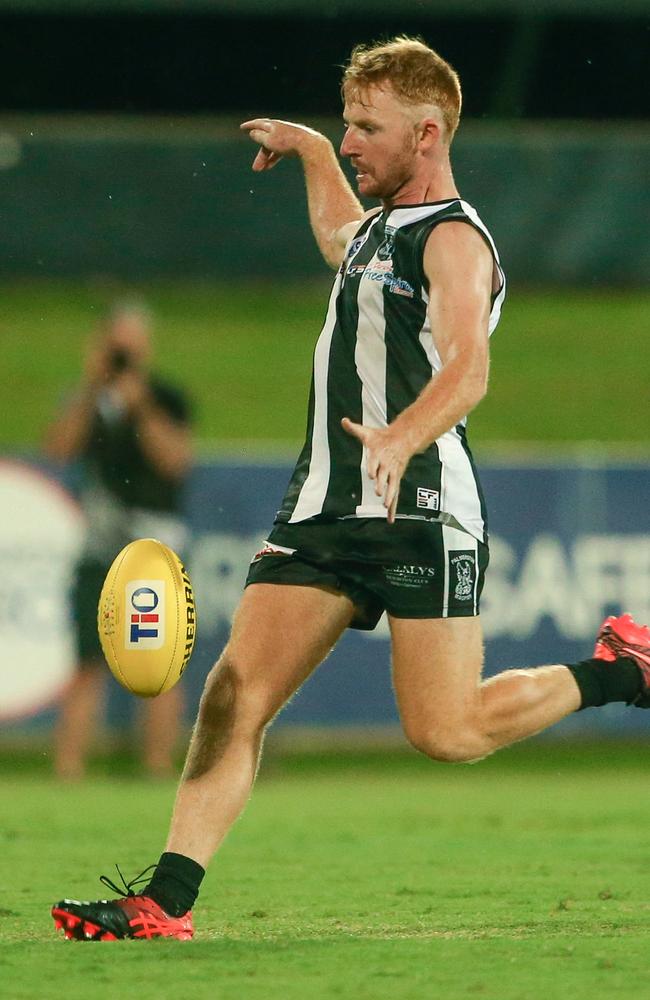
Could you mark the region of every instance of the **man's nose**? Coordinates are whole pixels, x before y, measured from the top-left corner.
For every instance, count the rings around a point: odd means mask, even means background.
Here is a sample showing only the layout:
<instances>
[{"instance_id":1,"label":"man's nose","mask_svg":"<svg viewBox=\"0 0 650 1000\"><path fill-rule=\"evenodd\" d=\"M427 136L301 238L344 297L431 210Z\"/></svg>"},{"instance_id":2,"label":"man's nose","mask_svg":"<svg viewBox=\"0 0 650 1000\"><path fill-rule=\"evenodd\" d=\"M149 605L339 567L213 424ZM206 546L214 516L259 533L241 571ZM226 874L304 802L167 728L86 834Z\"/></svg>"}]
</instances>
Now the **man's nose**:
<instances>
[{"instance_id":1,"label":"man's nose","mask_svg":"<svg viewBox=\"0 0 650 1000\"><path fill-rule=\"evenodd\" d=\"M348 157L354 155L355 151L355 145L351 134L351 130L347 128L344 134L340 147L340 152L341 156Z\"/></svg>"}]
</instances>

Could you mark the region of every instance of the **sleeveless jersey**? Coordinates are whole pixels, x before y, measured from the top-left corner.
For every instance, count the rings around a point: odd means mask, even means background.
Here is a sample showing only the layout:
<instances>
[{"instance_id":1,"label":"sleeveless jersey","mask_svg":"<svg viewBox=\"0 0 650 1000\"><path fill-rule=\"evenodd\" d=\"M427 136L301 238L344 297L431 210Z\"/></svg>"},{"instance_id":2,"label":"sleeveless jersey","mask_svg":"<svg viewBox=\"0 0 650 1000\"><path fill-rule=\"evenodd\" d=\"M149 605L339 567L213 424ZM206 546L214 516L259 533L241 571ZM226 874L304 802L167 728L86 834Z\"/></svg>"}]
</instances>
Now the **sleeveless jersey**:
<instances>
[{"instance_id":1,"label":"sleeveless jersey","mask_svg":"<svg viewBox=\"0 0 650 1000\"><path fill-rule=\"evenodd\" d=\"M423 249L432 228L448 220L466 222L481 233L492 253L498 276L498 289L492 296L489 333L496 327L505 293L505 279L492 238L473 207L460 199L381 210L364 221L349 244L332 289L325 321L315 349L306 439L276 519L279 523L320 522L346 518L384 518L388 515L367 472L363 445L339 425L343 416L370 427L385 427L414 401L442 364L435 346L427 311L429 285L423 270ZM465 418L426 449L411 458L401 482L396 518L428 519L450 524L483 541L487 530L484 500L467 441Z\"/></svg>"}]
</instances>

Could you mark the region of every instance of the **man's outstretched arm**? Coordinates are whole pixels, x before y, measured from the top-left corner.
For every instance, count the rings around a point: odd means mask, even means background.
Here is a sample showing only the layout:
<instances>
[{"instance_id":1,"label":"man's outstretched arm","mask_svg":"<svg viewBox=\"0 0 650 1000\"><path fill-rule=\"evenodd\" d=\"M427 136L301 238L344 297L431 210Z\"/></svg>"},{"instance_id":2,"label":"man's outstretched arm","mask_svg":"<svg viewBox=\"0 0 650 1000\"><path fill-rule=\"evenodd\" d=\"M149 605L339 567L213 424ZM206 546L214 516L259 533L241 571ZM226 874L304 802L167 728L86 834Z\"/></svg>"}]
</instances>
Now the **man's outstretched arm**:
<instances>
[{"instance_id":1,"label":"man's outstretched arm","mask_svg":"<svg viewBox=\"0 0 650 1000\"><path fill-rule=\"evenodd\" d=\"M260 118L245 122L240 126L260 147L253 163L253 170L259 172L270 169L284 156L298 156L302 161L305 178L310 223L319 249L329 265L336 269L342 261L345 245L364 214L364 210L343 173L331 142L323 135L305 126L273 119Z\"/></svg>"}]
</instances>

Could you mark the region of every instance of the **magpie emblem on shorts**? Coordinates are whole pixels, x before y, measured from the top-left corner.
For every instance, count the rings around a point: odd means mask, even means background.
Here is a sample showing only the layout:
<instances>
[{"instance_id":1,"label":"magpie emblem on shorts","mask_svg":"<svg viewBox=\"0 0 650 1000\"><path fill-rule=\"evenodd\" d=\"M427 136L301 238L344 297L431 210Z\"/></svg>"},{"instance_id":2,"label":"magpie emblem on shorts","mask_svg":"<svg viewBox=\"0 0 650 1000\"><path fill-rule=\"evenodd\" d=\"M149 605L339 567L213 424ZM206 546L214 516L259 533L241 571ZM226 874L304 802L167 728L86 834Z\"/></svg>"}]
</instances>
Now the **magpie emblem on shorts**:
<instances>
[{"instance_id":1,"label":"magpie emblem on shorts","mask_svg":"<svg viewBox=\"0 0 650 1000\"><path fill-rule=\"evenodd\" d=\"M474 551L451 551L449 555L450 585L450 592L453 586L454 600L459 601L468 601L473 599L476 579L476 560Z\"/></svg>"}]
</instances>

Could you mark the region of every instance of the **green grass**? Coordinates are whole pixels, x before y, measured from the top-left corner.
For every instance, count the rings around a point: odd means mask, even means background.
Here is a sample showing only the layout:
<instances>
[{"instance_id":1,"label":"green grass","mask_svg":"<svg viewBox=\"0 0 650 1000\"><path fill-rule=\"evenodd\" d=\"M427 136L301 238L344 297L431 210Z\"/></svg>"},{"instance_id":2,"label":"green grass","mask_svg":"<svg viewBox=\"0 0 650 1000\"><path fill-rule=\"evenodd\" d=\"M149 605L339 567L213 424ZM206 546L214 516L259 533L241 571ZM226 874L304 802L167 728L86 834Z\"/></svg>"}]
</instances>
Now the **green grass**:
<instances>
[{"instance_id":1,"label":"green grass","mask_svg":"<svg viewBox=\"0 0 650 1000\"><path fill-rule=\"evenodd\" d=\"M581 441L649 443L650 397L646 386L647 330L650 324L650 292L574 291L525 292L512 290L494 341L491 391L472 420L472 440L478 444L500 441L554 443ZM140 288L156 314L159 367L190 387L198 406L198 435L205 441L280 441L294 448L303 436L313 346L324 314L328 285L326 277L322 282L297 284L237 285L158 284ZM58 401L78 376L84 340L102 308L117 292L111 285L27 282L0 285L0 346L4 364L3 415L0 448L36 447Z\"/></svg>"},{"instance_id":2,"label":"green grass","mask_svg":"<svg viewBox=\"0 0 650 1000\"><path fill-rule=\"evenodd\" d=\"M646 831L650 822L650 805L643 791L647 766L644 747L563 747L537 743L514 749L472 767L444 767L407 753L269 758L247 812L234 829L206 879L195 913L197 933L193 942L70 944L56 937L47 912L59 895L101 895L97 875L117 862L131 875L156 858L165 831L173 787L142 782L134 775L119 780L97 770L91 783L59 787L19 756L0 765L2 868L0 872L0 996L11 998L86 997L108 1000L126 993L145 1000L181 996L227 1000L334 1000L411 1000L415 998L514 1000L639 998L647 993L647 944L650 919Z\"/></svg>"}]
</instances>

